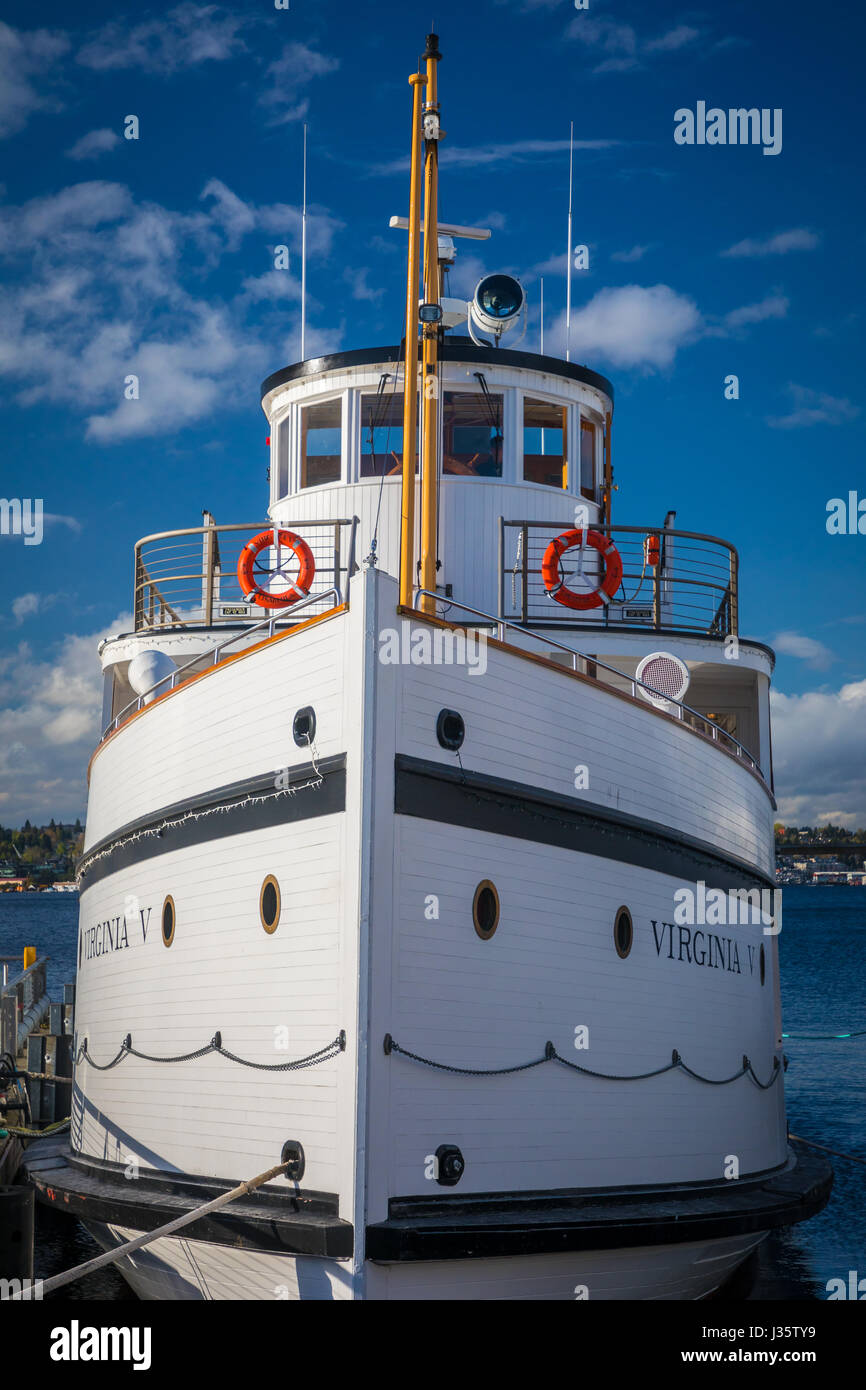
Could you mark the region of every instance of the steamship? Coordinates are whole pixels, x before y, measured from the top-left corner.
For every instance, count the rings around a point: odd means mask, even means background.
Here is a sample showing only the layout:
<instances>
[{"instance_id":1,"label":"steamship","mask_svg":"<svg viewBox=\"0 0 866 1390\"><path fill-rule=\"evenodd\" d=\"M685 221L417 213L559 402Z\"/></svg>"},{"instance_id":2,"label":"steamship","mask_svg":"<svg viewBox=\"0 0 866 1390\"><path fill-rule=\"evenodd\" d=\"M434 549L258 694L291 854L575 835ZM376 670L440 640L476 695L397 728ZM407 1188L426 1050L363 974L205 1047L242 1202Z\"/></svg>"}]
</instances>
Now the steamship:
<instances>
[{"instance_id":1,"label":"steamship","mask_svg":"<svg viewBox=\"0 0 866 1390\"><path fill-rule=\"evenodd\" d=\"M284 1171L253 1193L117 1259L125 1279L145 1299L587 1300L707 1298L727 1285L771 1230L808 1218L826 1203L832 1175L823 1160L793 1152L786 1135L776 915L751 908L774 883L770 649L738 631L738 554L727 541L677 528L674 511L640 528L613 520L613 384L591 368L525 347L526 293L511 275L485 275L469 302L446 293L457 241L490 233L438 221L439 45L433 34L408 94L412 125L409 213L391 224L407 241L406 335L400 343L303 358L266 378L261 397L270 437L270 506L257 520L153 534L135 544L134 629L103 640L104 730L90 762L86 840L81 860L74 1088L69 1136L31 1145L27 1164L41 1199L78 1217L108 1251L280 1163ZM711 896L734 907L723 920L703 911Z\"/></svg>"}]
</instances>

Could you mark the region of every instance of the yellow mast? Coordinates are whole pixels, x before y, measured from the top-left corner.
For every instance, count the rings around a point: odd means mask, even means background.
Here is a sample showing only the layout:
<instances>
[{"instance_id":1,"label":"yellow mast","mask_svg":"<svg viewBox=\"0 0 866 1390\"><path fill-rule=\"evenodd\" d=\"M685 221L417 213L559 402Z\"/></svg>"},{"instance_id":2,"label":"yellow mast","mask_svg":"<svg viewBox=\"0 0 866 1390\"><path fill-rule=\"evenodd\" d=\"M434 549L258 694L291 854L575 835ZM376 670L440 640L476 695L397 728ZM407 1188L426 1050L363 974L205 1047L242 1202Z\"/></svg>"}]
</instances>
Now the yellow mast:
<instances>
[{"instance_id":1,"label":"yellow mast","mask_svg":"<svg viewBox=\"0 0 866 1390\"><path fill-rule=\"evenodd\" d=\"M438 371L438 344L440 329L439 323L425 323L423 329L422 380L423 460L421 510L421 565L420 588L435 592L437 571L439 390ZM440 300L440 276L438 252L438 161L439 115L437 84L437 65L440 59L437 34L428 34L425 54L427 69L426 80L427 90L424 112L425 185L424 234L424 294L426 303L439 305ZM428 597L421 600L422 611L435 613L435 602Z\"/></svg>"},{"instance_id":2,"label":"yellow mast","mask_svg":"<svg viewBox=\"0 0 866 1390\"><path fill-rule=\"evenodd\" d=\"M411 608L415 577L414 542L415 512L418 355L418 303L421 195L420 164L422 99L427 77L417 72L408 78L412 88L413 106L408 247L407 295L406 302L402 485L401 516L400 605Z\"/></svg>"}]
</instances>

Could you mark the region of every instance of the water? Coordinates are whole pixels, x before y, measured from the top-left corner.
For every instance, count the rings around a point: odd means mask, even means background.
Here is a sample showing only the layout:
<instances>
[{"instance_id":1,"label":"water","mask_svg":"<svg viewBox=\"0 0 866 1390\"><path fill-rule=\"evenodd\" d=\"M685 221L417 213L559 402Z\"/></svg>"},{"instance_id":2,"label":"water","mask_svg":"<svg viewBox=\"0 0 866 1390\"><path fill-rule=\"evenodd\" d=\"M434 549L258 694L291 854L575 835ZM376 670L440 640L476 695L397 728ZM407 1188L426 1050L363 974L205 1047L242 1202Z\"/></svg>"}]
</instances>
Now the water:
<instances>
[{"instance_id":1,"label":"water","mask_svg":"<svg viewBox=\"0 0 866 1390\"><path fill-rule=\"evenodd\" d=\"M783 1021L785 1032L831 1033L866 1028L866 888L789 886L784 889L781 952ZM847 1279L850 1269L866 1278L866 1165L833 1159L837 1178L828 1208L810 1221L770 1237L761 1248L759 1275L749 1300L826 1298L829 1278ZM834 1149L866 1157L866 1121L863 1066L866 1039L813 1042L790 1038L784 1044L790 1062L785 1081L790 1131ZM78 904L77 895L0 894L0 956L18 953L25 944L35 945L40 954L49 954L48 985L52 998L60 998L63 983L75 978ZM99 1251L78 1224L40 1209L37 1273L43 1277L73 1266ZM59 1298L120 1299L133 1297L121 1277L108 1269L62 1291Z\"/></svg>"}]
</instances>

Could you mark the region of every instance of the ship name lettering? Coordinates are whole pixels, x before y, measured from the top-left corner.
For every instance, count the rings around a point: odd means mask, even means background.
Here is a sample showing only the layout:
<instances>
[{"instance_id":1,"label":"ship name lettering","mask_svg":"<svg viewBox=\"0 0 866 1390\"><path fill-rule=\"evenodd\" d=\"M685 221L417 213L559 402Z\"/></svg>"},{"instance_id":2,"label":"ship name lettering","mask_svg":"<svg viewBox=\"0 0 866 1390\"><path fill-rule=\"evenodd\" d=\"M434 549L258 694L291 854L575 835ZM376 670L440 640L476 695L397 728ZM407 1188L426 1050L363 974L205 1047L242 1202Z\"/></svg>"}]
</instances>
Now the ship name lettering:
<instances>
[{"instance_id":1,"label":"ship name lettering","mask_svg":"<svg viewBox=\"0 0 866 1390\"><path fill-rule=\"evenodd\" d=\"M651 920L657 956L661 958L665 945L667 945L666 958L705 967L725 970L731 973L742 974L738 945L734 939L682 925ZM754 948L749 946L750 973L754 972ZM677 937L673 936L676 927Z\"/></svg>"}]
</instances>

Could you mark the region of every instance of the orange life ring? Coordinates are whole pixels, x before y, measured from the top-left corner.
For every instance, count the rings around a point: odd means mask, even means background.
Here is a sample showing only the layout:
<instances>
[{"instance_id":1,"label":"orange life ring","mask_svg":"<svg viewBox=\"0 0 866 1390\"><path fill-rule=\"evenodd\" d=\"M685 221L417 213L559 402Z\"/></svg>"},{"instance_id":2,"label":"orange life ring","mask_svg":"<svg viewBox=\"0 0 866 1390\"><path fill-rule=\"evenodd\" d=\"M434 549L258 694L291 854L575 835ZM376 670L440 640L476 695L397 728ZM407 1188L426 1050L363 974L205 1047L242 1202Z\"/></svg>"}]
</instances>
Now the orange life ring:
<instances>
[{"instance_id":1,"label":"orange life ring","mask_svg":"<svg viewBox=\"0 0 866 1390\"><path fill-rule=\"evenodd\" d=\"M596 531L590 530L572 529L562 534L548 545L543 558L541 571L546 590L555 600L572 609L581 610L592 609L609 602L619 587L623 573L622 558L612 541ZM560 575L560 557L569 550L584 543L584 534L587 543L597 550L602 556L604 565L604 578L598 587L586 593L578 593L568 588Z\"/></svg>"},{"instance_id":2,"label":"orange life ring","mask_svg":"<svg viewBox=\"0 0 866 1390\"><path fill-rule=\"evenodd\" d=\"M245 595L253 595L255 603L266 608L284 608L308 596L315 574L315 561L309 546L301 537L287 530L279 530L278 534L280 547L291 551L299 561L299 574L293 585L281 593L274 593L262 588L254 576L255 561L261 552L274 546L274 529L268 529L258 534L242 549L237 566L238 580Z\"/></svg>"}]
</instances>

